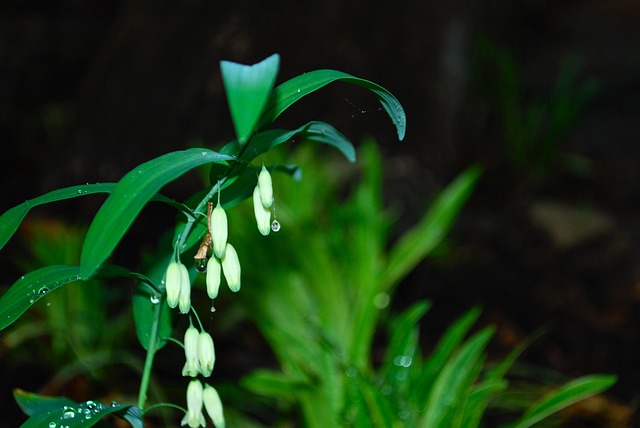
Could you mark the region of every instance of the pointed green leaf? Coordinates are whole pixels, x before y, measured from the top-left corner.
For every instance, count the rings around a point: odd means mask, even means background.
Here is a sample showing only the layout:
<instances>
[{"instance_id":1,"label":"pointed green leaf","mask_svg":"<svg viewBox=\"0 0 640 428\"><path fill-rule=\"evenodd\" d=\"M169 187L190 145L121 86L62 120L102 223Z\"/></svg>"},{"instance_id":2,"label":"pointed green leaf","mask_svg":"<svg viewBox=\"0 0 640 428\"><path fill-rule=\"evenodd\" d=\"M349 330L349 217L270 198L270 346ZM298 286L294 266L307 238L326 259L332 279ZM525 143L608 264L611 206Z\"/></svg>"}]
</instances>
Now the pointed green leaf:
<instances>
[{"instance_id":1,"label":"pointed green leaf","mask_svg":"<svg viewBox=\"0 0 640 428\"><path fill-rule=\"evenodd\" d=\"M558 389L548 394L528 409L518 422L514 424L514 428L526 428L531 426L543 419L565 408L570 405L586 398L597 394L611 387L616 381L616 377L612 375L591 375L575 379L567 383Z\"/></svg>"},{"instance_id":2,"label":"pointed green leaf","mask_svg":"<svg viewBox=\"0 0 640 428\"><path fill-rule=\"evenodd\" d=\"M44 267L28 273L23 276L10 287L0 298L0 331L11 324L32 305L44 296L63 285L75 281L83 279L78 266L58 265Z\"/></svg>"},{"instance_id":3,"label":"pointed green leaf","mask_svg":"<svg viewBox=\"0 0 640 428\"><path fill-rule=\"evenodd\" d=\"M65 406L72 406L77 404L73 401L64 397L49 397L21 390L16 388L13 392L15 400L25 414L29 416L42 412L55 411Z\"/></svg>"},{"instance_id":4,"label":"pointed green leaf","mask_svg":"<svg viewBox=\"0 0 640 428\"><path fill-rule=\"evenodd\" d=\"M367 80L359 78L343 72L332 70L316 70L301 75L287 81L276 87L273 91L258 125L256 129L261 129L269 125L286 109L303 97L335 81L340 81L361 86L372 91L395 125L399 140L403 140L406 132L406 115L401 104L388 90L377 84Z\"/></svg>"},{"instance_id":5,"label":"pointed green leaf","mask_svg":"<svg viewBox=\"0 0 640 428\"><path fill-rule=\"evenodd\" d=\"M81 257L81 275L89 278L109 256L142 209L163 186L190 170L204 164L225 162L234 158L207 149L195 148L187 150L168 153L143 164L126 174L117 184L94 218L89 228L83 247Z\"/></svg>"},{"instance_id":6,"label":"pointed green leaf","mask_svg":"<svg viewBox=\"0 0 640 428\"><path fill-rule=\"evenodd\" d=\"M0 216L0 248L2 248L15 232L22 221L30 209L43 204L72 198L82 196L100 193L110 193L115 186L115 183L101 183L99 184L90 184L74 186L55 190L25 202L10 209Z\"/></svg>"},{"instance_id":7,"label":"pointed green leaf","mask_svg":"<svg viewBox=\"0 0 640 428\"><path fill-rule=\"evenodd\" d=\"M257 394L284 400L288 402L294 402L296 398L292 386L292 379L283 373L271 370L262 369L258 369L245 376L242 380L242 386L247 389Z\"/></svg>"},{"instance_id":8,"label":"pointed green leaf","mask_svg":"<svg viewBox=\"0 0 640 428\"><path fill-rule=\"evenodd\" d=\"M469 395L473 392L471 388L477 376L484 358L484 350L493 333L492 329L485 328L470 338L447 363L439 374L428 398L423 422L420 426L430 427L451 426L450 422L462 409L462 404L467 402Z\"/></svg>"},{"instance_id":9,"label":"pointed green leaf","mask_svg":"<svg viewBox=\"0 0 640 428\"><path fill-rule=\"evenodd\" d=\"M115 187L117 183L98 183L94 184L77 185L52 191L33 199L29 200L10 209L0 216L0 250L15 232L26 215L31 209L39 205L82 196L105 193L110 193ZM183 212L188 216L193 215L189 208L160 194L155 194L152 200L163 202L173 206Z\"/></svg>"},{"instance_id":10,"label":"pointed green leaf","mask_svg":"<svg viewBox=\"0 0 640 428\"><path fill-rule=\"evenodd\" d=\"M442 370L445 365L463 341L473 324L478 318L481 311L477 308L473 308L455 321L442 336L433 351L425 361L423 367L422 373L418 384L422 386L421 388L416 388L414 400L424 400L430 393L431 389L437 376Z\"/></svg>"},{"instance_id":11,"label":"pointed green leaf","mask_svg":"<svg viewBox=\"0 0 640 428\"><path fill-rule=\"evenodd\" d=\"M244 144L252 134L263 111L275 82L279 66L279 55L275 54L258 63L250 66L221 60L220 67L232 120L234 124L237 138L240 143Z\"/></svg>"},{"instance_id":12,"label":"pointed green leaf","mask_svg":"<svg viewBox=\"0 0 640 428\"><path fill-rule=\"evenodd\" d=\"M459 176L442 191L433 202L430 208L419 224L406 233L391 250L387 266L382 278L383 283L387 288L392 287L433 250L444 238L455 222L462 207L469 197L481 173L481 169L476 166L468 169Z\"/></svg>"},{"instance_id":13,"label":"pointed green leaf","mask_svg":"<svg viewBox=\"0 0 640 428\"><path fill-rule=\"evenodd\" d=\"M277 129L264 131L254 136L248 143L248 148L240 158L247 162L267 152L278 145L288 142L293 138L326 144L338 149L350 162L355 162L355 149L349 140L332 126L324 122L316 121L312 121L294 130L283 130Z\"/></svg>"},{"instance_id":14,"label":"pointed green leaf","mask_svg":"<svg viewBox=\"0 0 640 428\"><path fill-rule=\"evenodd\" d=\"M115 414L127 420L135 428L142 428L143 424L139 409L135 406L114 404L106 405L98 401L88 401L81 403L77 403L64 397L48 397L15 389L14 396L20 406L30 418L19 427L24 428L66 427L70 428L89 427L99 424L102 426L101 421L106 415Z\"/></svg>"}]
</instances>

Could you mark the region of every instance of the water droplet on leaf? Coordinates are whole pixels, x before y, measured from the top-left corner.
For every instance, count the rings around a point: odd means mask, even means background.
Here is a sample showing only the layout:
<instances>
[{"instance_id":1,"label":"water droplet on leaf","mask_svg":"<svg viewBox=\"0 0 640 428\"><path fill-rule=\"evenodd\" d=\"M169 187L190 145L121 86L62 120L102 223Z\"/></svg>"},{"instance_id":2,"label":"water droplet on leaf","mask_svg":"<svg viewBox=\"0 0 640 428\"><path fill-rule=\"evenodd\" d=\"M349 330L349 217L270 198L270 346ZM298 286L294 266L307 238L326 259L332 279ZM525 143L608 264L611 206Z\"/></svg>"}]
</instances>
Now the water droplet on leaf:
<instances>
[{"instance_id":1,"label":"water droplet on leaf","mask_svg":"<svg viewBox=\"0 0 640 428\"><path fill-rule=\"evenodd\" d=\"M38 294L41 296L44 295L49 292L49 289L47 287L43 287L38 290Z\"/></svg>"},{"instance_id":2,"label":"water droplet on leaf","mask_svg":"<svg viewBox=\"0 0 640 428\"><path fill-rule=\"evenodd\" d=\"M157 295L153 295L151 296L150 297L150 302L155 305L156 304L158 304L160 300L158 296Z\"/></svg>"}]
</instances>

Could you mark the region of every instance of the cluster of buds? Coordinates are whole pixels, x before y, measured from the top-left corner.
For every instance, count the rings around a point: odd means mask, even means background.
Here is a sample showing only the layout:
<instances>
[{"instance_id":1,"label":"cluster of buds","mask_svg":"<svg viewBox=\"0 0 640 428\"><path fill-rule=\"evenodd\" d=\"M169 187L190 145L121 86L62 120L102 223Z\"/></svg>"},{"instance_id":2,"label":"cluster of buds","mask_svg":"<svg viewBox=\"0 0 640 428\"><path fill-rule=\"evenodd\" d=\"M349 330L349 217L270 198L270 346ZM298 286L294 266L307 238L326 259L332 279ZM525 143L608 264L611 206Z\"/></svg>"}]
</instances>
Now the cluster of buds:
<instances>
[{"instance_id":1,"label":"cluster of buds","mask_svg":"<svg viewBox=\"0 0 640 428\"><path fill-rule=\"evenodd\" d=\"M181 422L182 426L187 425L191 427L205 427L206 423L202 412L203 404L214 425L218 428L225 427L225 422L221 400L217 392L212 386L205 384L204 390L201 381L192 378L187 388L187 412ZM183 376L188 376L194 378L200 374L204 377L210 377L215 363L215 353L213 341L209 333L203 331L199 332L195 326L191 325L186 331L184 339L185 357L186 361L182 372Z\"/></svg>"},{"instance_id":2,"label":"cluster of buds","mask_svg":"<svg viewBox=\"0 0 640 428\"><path fill-rule=\"evenodd\" d=\"M207 384L203 385L196 377L200 375L206 378L210 377L215 363L215 353L214 344L210 334L190 325L184 336L185 362L181 375L193 378L187 388L187 412L181 422L181 426L198 427L206 426L203 411L203 405L216 428L225 427L225 422L220 397L215 389ZM214 209L212 201L208 204L207 227L208 231L194 258L196 267L199 272L206 272L206 287L208 296L213 300L218 296L222 274L232 292L237 292L240 288L241 269L236 249L228 241L228 224L226 212L222 207L218 197L218 202ZM261 234L267 236L272 230L277 232L281 227L275 218L271 223L271 212L274 200L271 175L263 165L253 195L254 212L258 228ZM181 314L187 314L191 308L190 294L191 284L187 268L179 260L170 262L166 272L165 280L168 305L172 308L178 307Z\"/></svg>"},{"instance_id":3,"label":"cluster of buds","mask_svg":"<svg viewBox=\"0 0 640 428\"><path fill-rule=\"evenodd\" d=\"M224 428L226 424L223 413L221 401L216 389L206 383L203 389L202 383L196 379L192 379L187 388L187 412L181 422L181 426L187 425L191 428L200 427L206 427L206 422L203 413L203 406L216 428Z\"/></svg>"},{"instance_id":4,"label":"cluster of buds","mask_svg":"<svg viewBox=\"0 0 640 428\"><path fill-rule=\"evenodd\" d=\"M172 261L169 265L166 272L165 279L167 298L168 305L172 308L179 307L179 311L184 314L189 312L191 306L190 299L191 288L189 274L186 267L181 262Z\"/></svg>"},{"instance_id":5,"label":"cluster of buds","mask_svg":"<svg viewBox=\"0 0 640 428\"><path fill-rule=\"evenodd\" d=\"M253 201L254 213L258 229L261 234L265 236L269 234L272 229L276 233L279 229L279 224L276 219L271 223L271 210L274 201L271 175L267 169L263 165L258 177L258 182L253 193Z\"/></svg>"},{"instance_id":6,"label":"cluster of buds","mask_svg":"<svg viewBox=\"0 0 640 428\"><path fill-rule=\"evenodd\" d=\"M241 269L237 253L233 245L227 242L228 234L227 214L218 201L217 206L212 209L212 203L209 203L208 228L208 234L195 257L198 260L206 259L210 248L213 253L206 263L206 269L207 273L206 277L207 291L208 296L213 300L217 297L221 281L221 274L223 274L228 285L231 291L236 292L240 290L241 282ZM210 239L210 244L206 244L208 239Z\"/></svg>"},{"instance_id":7,"label":"cluster of buds","mask_svg":"<svg viewBox=\"0 0 640 428\"><path fill-rule=\"evenodd\" d=\"M200 374L205 377L209 377L212 373L215 362L215 353L214 344L211 335L205 331L199 332L197 328L192 325L185 331L184 342L186 361L181 375L186 376L194 377Z\"/></svg>"}]
</instances>

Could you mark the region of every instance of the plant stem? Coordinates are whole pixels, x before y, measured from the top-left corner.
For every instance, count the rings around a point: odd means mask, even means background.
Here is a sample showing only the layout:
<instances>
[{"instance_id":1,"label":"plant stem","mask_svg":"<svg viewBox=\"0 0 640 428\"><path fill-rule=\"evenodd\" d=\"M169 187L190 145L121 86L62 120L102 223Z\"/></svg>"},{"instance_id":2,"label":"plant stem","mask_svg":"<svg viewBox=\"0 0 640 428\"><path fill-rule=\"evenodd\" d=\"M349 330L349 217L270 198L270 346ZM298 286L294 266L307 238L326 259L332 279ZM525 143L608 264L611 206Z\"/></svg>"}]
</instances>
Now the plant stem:
<instances>
[{"instance_id":1,"label":"plant stem","mask_svg":"<svg viewBox=\"0 0 640 428\"><path fill-rule=\"evenodd\" d=\"M194 210L195 215L197 216L198 213L204 213L204 208L209 200L218 192L222 185L226 180L226 178L223 178L215 184L210 190L207 194L200 202ZM189 218L180 236L179 241L176 246L176 250L178 254L182 252L182 248L196 220L196 217L193 218Z\"/></svg>"},{"instance_id":2,"label":"plant stem","mask_svg":"<svg viewBox=\"0 0 640 428\"><path fill-rule=\"evenodd\" d=\"M143 370L138 399L138 407L144 414L144 408L147 397L147 393L156 349L160 315L165 300L162 298L158 303L154 305L153 318L148 345L147 346L147 353Z\"/></svg>"}]
</instances>

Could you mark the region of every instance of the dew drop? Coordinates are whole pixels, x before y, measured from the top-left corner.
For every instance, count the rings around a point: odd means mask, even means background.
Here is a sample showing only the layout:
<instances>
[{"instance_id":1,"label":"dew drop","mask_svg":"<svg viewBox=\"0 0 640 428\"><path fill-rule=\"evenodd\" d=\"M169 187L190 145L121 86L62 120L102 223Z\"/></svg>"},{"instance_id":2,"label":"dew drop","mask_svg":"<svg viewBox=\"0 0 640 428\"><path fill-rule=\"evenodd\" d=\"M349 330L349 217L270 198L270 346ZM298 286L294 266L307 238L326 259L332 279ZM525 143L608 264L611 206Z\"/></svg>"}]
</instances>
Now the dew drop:
<instances>
[{"instance_id":1,"label":"dew drop","mask_svg":"<svg viewBox=\"0 0 640 428\"><path fill-rule=\"evenodd\" d=\"M58 425L54 422L50 422L48 425L49 428L56 428L57 426Z\"/></svg>"},{"instance_id":2,"label":"dew drop","mask_svg":"<svg viewBox=\"0 0 640 428\"><path fill-rule=\"evenodd\" d=\"M158 304L160 300L158 296L156 295L151 295L150 298L150 302L155 305L156 304Z\"/></svg>"},{"instance_id":3,"label":"dew drop","mask_svg":"<svg viewBox=\"0 0 640 428\"><path fill-rule=\"evenodd\" d=\"M49 292L49 289L47 287L43 287L38 290L38 295L42 296Z\"/></svg>"},{"instance_id":4,"label":"dew drop","mask_svg":"<svg viewBox=\"0 0 640 428\"><path fill-rule=\"evenodd\" d=\"M65 419L73 419L75 416L75 412L72 410L68 410L64 412L62 416L64 420Z\"/></svg>"},{"instance_id":5,"label":"dew drop","mask_svg":"<svg viewBox=\"0 0 640 428\"><path fill-rule=\"evenodd\" d=\"M199 259L195 259L195 266L197 271L201 273L202 273L206 272L207 266L207 259L205 258L197 258Z\"/></svg>"},{"instance_id":6,"label":"dew drop","mask_svg":"<svg viewBox=\"0 0 640 428\"><path fill-rule=\"evenodd\" d=\"M35 302L35 297L34 299L33 297L29 299L29 301L31 304Z\"/></svg>"},{"instance_id":7,"label":"dew drop","mask_svg":"<svg viewBox=\"0 0 640 428\"><path fill-rule=\"evenodd\" d=\"M271 225L271 229L273 232L277 232L281 229L281 225L280 224L277 220L273 220L272 224Z\"/></svg>"},{"instance_id":8,"label":"dew drop","mask_svg":"<svg viewBox=\"0 0 640 428\"><path fill-rule=\"evenodd\" d=\"M210 310L212 313L216 311L216 310L213 304L213 300L212 299L212 304Z\"/></svg>"},{"instance_id":9,"label":"dew drop","mask_svg":"<svg viewBox=\"0 0 640 428\"><path fill-rule=\"evenodd\" d=\"M93 401L90 400L86 402L85 405L88 409L94 409L98 405Z\"/></svg>"},{"instance_id":10,"label":"dew drop","mask_svg":"<svg viewBox=\"0 0 640 428\"><path fill-rule=\"evenodd\" d=\"M119 405L118 404L116 401L111 401L110 404L111 407L115 407Z\"/></svg>"}]
</instances>

